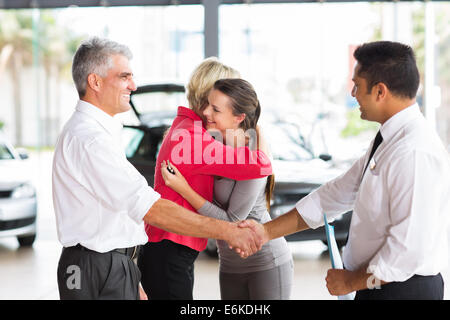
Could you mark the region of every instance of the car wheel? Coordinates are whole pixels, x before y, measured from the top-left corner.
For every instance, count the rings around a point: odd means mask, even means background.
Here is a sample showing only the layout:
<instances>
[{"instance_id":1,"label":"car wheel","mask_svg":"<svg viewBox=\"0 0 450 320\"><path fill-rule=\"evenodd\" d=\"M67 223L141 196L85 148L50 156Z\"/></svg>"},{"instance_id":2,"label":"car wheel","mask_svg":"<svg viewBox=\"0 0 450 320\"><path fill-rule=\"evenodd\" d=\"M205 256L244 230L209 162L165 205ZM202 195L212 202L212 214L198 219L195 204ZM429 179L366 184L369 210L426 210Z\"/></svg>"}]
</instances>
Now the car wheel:
<instances>
[{"instance_id":1,"label":"car wheel","mask_svg":"<svg viewBox=\"0 0 450 320\"><path fill-rule=\"evenodd\" d=\"M217 256L218 258L218 254L216 240L214 239L208 239L207 246L205 250L204 251L208 256L216 258Z\"/></svg>"},{"instance_id":2,"label":"car wheel","mask_svg":"<svg viewBox=\"0 0 450 320\"><path fill-rule=\"evenodd\" d=\"M17 237L20 247L31 247L33 244L35 240L36 236L36 234L33 234L33 235L21 237Z\"/></svg>"}]
</instances>

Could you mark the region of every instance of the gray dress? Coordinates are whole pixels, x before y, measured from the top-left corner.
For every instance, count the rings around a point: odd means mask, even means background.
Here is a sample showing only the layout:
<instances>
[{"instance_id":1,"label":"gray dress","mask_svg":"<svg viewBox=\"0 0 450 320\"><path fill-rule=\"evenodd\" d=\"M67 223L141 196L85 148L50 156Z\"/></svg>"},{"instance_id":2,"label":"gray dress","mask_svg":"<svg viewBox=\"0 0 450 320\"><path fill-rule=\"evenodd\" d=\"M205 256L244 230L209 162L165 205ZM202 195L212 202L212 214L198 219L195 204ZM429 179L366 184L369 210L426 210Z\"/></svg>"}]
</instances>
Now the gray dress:
<instances>
[{"instance_id":1,"label":"gray dress","mask_svg":"<svg viewBox=\"0 0 450 320\"><path fill-rule=\"evenodd\" d=\"M234 251L229 249L228 245L225 241L217 240L220 262L221 284L222 299L288 299L292 282L292 274L293 270L292 255L285 239L281 237L267 242L260 251L246 259L242 259ZM265 189L267 178L239 181L216 177L214 184L214 203L207 202L197 211L202 215L233 222L248 219L253 219L260 223L264 223L271 220L269 213L266 206ZM256 283L251 283L253 278ZM251 278L250 274L256 276Z\"/></svg>"}]
</instances>

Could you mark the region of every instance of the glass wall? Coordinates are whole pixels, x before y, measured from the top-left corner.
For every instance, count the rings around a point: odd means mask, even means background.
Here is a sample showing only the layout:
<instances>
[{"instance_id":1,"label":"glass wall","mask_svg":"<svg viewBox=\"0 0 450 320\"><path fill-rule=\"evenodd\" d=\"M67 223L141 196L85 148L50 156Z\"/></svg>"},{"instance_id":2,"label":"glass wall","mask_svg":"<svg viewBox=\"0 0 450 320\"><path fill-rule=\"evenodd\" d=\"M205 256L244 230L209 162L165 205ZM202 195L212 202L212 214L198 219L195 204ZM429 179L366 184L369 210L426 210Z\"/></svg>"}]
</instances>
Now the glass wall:
<instances>
[{"instance_id":1,"label":"glass wall","mask_svg":"<svg viewBox=\"0 0 450 320\"><path fill-rule=\"evenodd\" d=\"M377 125L360 120L356 102L350 95L353 64L352 51L361 42L384 39L401 41L413 45L423 79L418 101L423 105L425 64L425 6L424 2L370 3L353 3L322 3L221 5L219 13L219 56L225 62L238 69L257 89L263 108L263 121L283 120L295 125L316 153L329 153L338 158L347 158L361 153L375 133ZM71 59L80 41L92 35L105 36L128 45L134 53L132 64L137 84L168 82L185 84L193 68L204 58L204 8L200 4L159 7L128 7L70 8L50 10L0 10L0 93L3 97L0 112L0 126L15 144L27 146L52 146L62 125L71 114L77 97L70 75ZM445 144L450 145L450 26L450 2L433 2L435 38L434 86L430 93L435 99L436 127Z\"/></svg>"},{"instance_id":2,"label":"glass wall","mask_svg":"<svg viewBox=\"0 0 450 320\"><path fill-rule=\"evenodd\" d=\"M437 102L436 117L436 124L439 135L446 145L448 150L450 151L450 22L450 2L435 3L436 46L436 59L435 63L436 77L436 98ZM422 24L418 23L418 28L422 28Z\"/></svg>"},{"instance_id":3,"label":"glass wall","mask_svg":"<svg viewBox=\"0 0 450 320\"><path fill-rule=\"evenodd\" d=\"M394 40L412 45L416 51L422 80L418 101L423 102L425 4L417 2L402 3L335 3L240 5L220 6L220 55L223 60L241 71L244 77L253 83L260 97L264 119L269 122L277 121L290 122L299 128L304 138L313 147L316 154L329 153L339 160L359 155L376 133L378 125L360 119L357 103L350 94L354 61L352 54L356 46L364 42L378 40ZM440 106L436 109L438 130L444 142L449 145L449 118L450 102L448 96L450 82L445 65L450 65L449 35L450 31L450 3L434 3L436 39L436 85L441 93Z\"/></svg>"},{"instance_id":4,"label":"glass wall","mask_svg":"<svg viewBox=\"0 0 450 320\"><path fill-rule=\"evenodd\" d=\"M91 36L106 37L129 46L134 56L131 62L137 85L166 82L185 83L193 69L203 58L203 17L204 11L201 5L186 6L144 7L110 7L88 8L73 7L51 10L0 10L0 94L4 97L0 111L0 125L14 144L29 146L52 146L62 126L72 113L78 97L71 79L71 62L74 52L81 41Z\"/></svg>"}]
</instances>

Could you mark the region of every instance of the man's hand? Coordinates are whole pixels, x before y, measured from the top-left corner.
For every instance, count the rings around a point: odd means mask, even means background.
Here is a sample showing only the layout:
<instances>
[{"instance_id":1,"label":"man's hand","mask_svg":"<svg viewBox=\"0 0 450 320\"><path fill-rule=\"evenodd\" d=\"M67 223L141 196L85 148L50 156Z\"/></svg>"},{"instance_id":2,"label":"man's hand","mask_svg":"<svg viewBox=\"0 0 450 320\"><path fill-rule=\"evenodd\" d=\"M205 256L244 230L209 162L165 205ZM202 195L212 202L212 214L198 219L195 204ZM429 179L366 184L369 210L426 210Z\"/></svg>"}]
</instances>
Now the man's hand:
<instances>
[{"instance_id":1,"label":"man's hand","mask_svg":"<svg viewBox=\"0 0 450 320\"><path fill-rule=\"evenodd\" d=\"M264 226L260 224L253 220L246 220L240 222L236 225L242 230L240 231L251 232L254 240L254 245L252 245L252 250L256 245L256 251L248 251L242 246L238 244L233 244L232 242L228 242L230 249L234 249L236 253L238 253L243 259L255 253L260 250L265 243L269 240L264 228Z\"/></svg>"},{"instance_id":2,"label":"man's hand","mask_svg":"<svg viewBox=\"0 0 450 320\"><path fill-rule=\"evenodd\" d=\"M241 228L249 228L259 237L261 242L262 242L262 245L269 241L270 240L264 225L261 224L252 219L242 221L237 225Z\"/></svg>"},{"instance_id":3,"label":"man's hand","mask_svg":"<svg viewBox=\"0 0 450 320\"><path fill-rule=\"evenodd\" d=\"M358 270L353 271L338 269L332 269L328 270L326 279L328 291L333 295L344 295L349 293L355 291L366 289L372 289L376 288L379 289L381 285L388 283L380 280L374 277L373 273L367 273L367 267L363 267Z\"/></svg>"},{"instance_id":4,"label":"man's hand","mask_svg":"<svg viewBox=\"0 0 450 320\"><path fill-rule=\"evenodd\" d=\"M246 227L241 227L234 223L228 238L226 241L229 244L230 248L234 248L237 253L243 258L247 258L249 256L254 254L259 251L264 243L262 237L256 232L252 228Z\"/></svg>"},{"instance_id":5,"label":"man's hand","mask_svg":"<svg viewBox=\"0 0 450 320\"><path fill-rule=\"evenodd\" d=\"M354 291L352 287L353 272L343 269L328 269L326 280L327 284L327 288L330 294L336 296L345 295L353 291Z\"/></svg>"}]
</instances>

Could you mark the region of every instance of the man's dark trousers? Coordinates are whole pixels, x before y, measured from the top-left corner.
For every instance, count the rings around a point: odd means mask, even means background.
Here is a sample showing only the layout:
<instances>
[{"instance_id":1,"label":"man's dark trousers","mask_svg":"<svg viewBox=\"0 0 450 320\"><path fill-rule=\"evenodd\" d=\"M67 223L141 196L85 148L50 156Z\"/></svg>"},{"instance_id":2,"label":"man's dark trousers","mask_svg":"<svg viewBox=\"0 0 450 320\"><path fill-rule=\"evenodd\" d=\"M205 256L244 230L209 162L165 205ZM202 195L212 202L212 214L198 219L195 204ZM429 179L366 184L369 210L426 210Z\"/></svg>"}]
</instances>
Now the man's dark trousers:
<instances>
[{"instance_id":1,"label":"man's dark trousers","mask_svg":"<svg viewBox=\"0 0 450 320\"><path fill-rule=\"evenodd\" d=\"M409 279L403 282L392 282L380 286L380 290L376 288L357 291L355 300L443 300L444 292L444 283L440 272L438 275L432 276L425 276L415 275Z\"/></svg>"},{"instance_id":2,"label":"man's dark trousers","mask_svg":"<svg viewBox=\"0 0 450 320\"><path fill-rule=\"evenodd\" d=\"M79 245L74 247L64 248L59 261L57 274L58 278L58 287L61 300L139 300L139 292L140 272L135 263L127 255L113 251L104 253L100 253L83 248Z\"/></svg>"}]
</instances>

